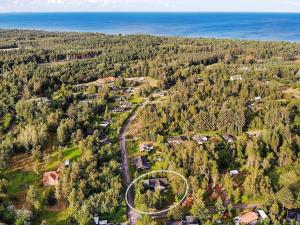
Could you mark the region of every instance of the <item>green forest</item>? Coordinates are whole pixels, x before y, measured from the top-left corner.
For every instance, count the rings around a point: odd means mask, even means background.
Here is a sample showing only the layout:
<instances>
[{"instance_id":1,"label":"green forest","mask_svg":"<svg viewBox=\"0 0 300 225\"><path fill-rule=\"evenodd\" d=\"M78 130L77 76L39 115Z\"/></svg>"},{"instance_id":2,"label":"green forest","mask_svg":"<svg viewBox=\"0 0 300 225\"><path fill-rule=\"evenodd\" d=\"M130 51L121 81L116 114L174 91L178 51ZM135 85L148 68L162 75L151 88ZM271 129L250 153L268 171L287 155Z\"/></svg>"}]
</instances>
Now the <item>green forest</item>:
<instances>
[{"instance_id":1,"label":"green forest","mask_svg":"<svg viewBox=\"0 0 300 225\"><path fill-rule=\"evenodd\" d=\"M287 42L270 42L199 38L160 37L144 35L107 35L96 33L71 33L22 30L0 30L0 223L20 225L56 225L71 224L86 225L95 224L94 216L113 224L119 224L128 221L121 153L119 143L119 136L130 115L136 113L127 133L126 148L130 163L129 167L131 180L146 172L163 169L175 171L187 178L190 189L184 203L170 211L161 219L142 215L138 220L137 225L171 224L170 221L184 221L186 216L194 216L199 224L234 224L233 219L246 213L262 210L267 214L267 218L259 219L256 224L298 224L294 215L300 212L300 44ZM139 171L133 161L140 156L147 158L150 167ZM147 192L149 199L143 199L143 203L152 207L159 204L149 204L151 195L159 202L159 191ZM153 147L147 152L139 148L144 142ZM184 193L176 187L176 182L172 182L169 188Z\"/></svg>"}]
</instances>

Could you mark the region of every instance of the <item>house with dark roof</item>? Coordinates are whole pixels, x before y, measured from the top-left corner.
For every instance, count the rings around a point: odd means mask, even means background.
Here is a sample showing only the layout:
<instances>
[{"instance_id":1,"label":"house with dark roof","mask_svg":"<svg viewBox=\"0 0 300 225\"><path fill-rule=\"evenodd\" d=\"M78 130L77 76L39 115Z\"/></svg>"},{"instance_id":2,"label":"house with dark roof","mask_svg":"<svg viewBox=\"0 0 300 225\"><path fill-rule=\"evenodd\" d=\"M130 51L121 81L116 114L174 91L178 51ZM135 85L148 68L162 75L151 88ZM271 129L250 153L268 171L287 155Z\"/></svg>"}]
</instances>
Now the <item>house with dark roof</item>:
<instances>
[{"instance_id":1,"label":"house with dark roof","mask_svg":"<svg viewBox=\"0 0 300 225\"><path fill-rule=\"evenodd\" d=\"M208 141L208 137L206 136L205 136L201 135L203 136L195 135L191 138L198 144L201 145Z\"/></svg>"},{"instance_id":2,"label":"house with dark roof","mask_svg":"<svg viewBox=\"0 0 300 225\"><path fill-rule=\"evenodd\" d=\"M146 157L144 156L139 156L135 158L134 162L137 170L146 170L150 168L150 166Z\"/></svg>"},{"instance_id":3,"label":"house with dark roof","mask_svg":"<svg viewBox=\"0 0 300 225\"><path fill-rule=\"evenodd\" d=\"M163 191L167 190L168 182L169 181L165 178L154 178L152 179L148 179L144 181L144 184L146 188L151 190L154 191L156 190Z\"/></svg>"},{"instance_id":4,"label":"house with dark roof","mask_svg":"<svg viewBox=\"0 0 300 225\"><path fill-rule=\"evenodd\" d=\"M174 221L170 220L166 222L166 225L199 225L199 222L198 222L196 217L190 216L186 216L185 220L178 221Z\"/></svg>"},{"instance_id":5,"label":"house with dark roof","mask_svg":"<svg viewBox=\"0 0 300 225\"><path fill-rule=\"evenodd\" d=\"M234 138L233 136L225 134L226 135L222 135L222 137L225 141L229 143L233 143L235 139Z\"/></svg>"},{"instance_id":6,"label":"house with dark roof","mask_svg":"<svg viewBox=\"0 0 300 225\"><path fill-rule=\"evenodd\" d=\"M287 219L289 220L293 220L299 223L300 225L300 207L299 209L295 209L289 210L287 212Z\"/></svg>"}]
</instances>

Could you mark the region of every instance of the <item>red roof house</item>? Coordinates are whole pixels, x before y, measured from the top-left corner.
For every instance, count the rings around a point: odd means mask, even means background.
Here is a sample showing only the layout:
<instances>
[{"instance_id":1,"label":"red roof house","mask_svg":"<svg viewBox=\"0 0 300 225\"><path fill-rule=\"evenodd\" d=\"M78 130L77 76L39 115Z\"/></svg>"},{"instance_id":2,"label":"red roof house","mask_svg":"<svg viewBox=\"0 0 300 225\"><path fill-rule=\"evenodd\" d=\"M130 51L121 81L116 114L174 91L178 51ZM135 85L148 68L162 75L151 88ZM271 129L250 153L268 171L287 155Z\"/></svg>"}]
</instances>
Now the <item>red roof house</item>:
<instances>
[{"instance_id":1,"label":"red roof house","mask_svg":"<svg viewBox=\"0 0 300 225\"><path fill-rule=\"evenodd\" d=\"M117 78L110 76L109 77L101 78L100 78L96 81L100 84L103 84L112 83L116 81L117 79Z\"/></svg>"},{"instance_id":2,"label":"red roof house","mask_svg":"<svg viewBox=\"0 0 300 225\"><path fill-rule=\"evenodd\" d=\"M43 175L43 182L44 186L52 186L57 185L59 180L59 176L57 172L55 171L48 171L50 172L45 172Z\"/></svg>"}]
</instances>

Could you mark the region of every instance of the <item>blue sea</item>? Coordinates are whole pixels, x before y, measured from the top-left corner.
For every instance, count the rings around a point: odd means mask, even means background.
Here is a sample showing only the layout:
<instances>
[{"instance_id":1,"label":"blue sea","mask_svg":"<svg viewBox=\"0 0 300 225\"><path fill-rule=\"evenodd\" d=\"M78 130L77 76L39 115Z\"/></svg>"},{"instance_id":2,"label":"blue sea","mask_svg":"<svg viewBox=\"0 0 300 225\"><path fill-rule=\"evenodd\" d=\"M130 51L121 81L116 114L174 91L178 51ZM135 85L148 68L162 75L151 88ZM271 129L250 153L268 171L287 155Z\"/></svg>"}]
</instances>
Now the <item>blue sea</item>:
<instances>
[{"instance_id":1,"label":"blue sea","mask_svg":"<svg viewBox=\"0 0 300 225\"><path fill-rule=\"evenodd\" d=\"M166 36L203 37L224 38L254 40L264 40L283 41L300 42L300 14L296 13L199 13L2 13L0 16L0 28L35 29L53 31L68 31L97 32L109 34L146 34Z\"/></svg>"}]
</instances>

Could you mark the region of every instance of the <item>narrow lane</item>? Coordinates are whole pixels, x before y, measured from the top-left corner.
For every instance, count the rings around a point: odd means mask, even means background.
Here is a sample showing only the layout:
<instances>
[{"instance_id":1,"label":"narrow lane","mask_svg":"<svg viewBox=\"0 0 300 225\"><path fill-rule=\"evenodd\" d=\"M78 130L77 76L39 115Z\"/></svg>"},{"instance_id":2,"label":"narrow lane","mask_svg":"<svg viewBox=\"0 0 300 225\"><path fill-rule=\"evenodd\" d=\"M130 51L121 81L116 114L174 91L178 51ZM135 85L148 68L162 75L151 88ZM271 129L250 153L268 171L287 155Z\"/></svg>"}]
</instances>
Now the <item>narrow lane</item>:
<instances>
[{"instance_id":1,"label":"narrow lane","mask_svg":"<svg viewBox=\"0 0 300 225\"><path fill-rule=\"evenodd\" d=\"M127 189L131 182L129 168L129 164L128 157L126 149L126 133L128 130L129 126L134 119L136 115L138 108L131 113L131 114L127 120L126 120L121 129L119 137L119 141L122 158L122 160L121 164L124 181ZM140 215L135 211L132 209L128 207L128 216L130 223L130 225L135 225ZM128 192L128 201L133 207L134 203L134 197L132 192Z\"/></svg>"}]
</instances>

